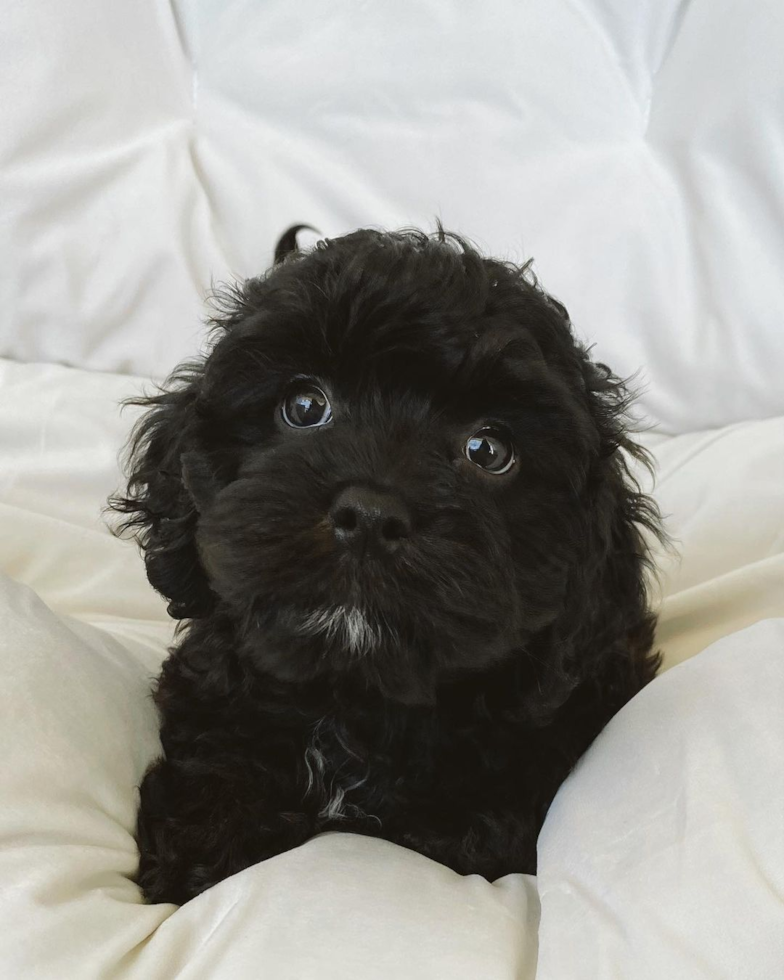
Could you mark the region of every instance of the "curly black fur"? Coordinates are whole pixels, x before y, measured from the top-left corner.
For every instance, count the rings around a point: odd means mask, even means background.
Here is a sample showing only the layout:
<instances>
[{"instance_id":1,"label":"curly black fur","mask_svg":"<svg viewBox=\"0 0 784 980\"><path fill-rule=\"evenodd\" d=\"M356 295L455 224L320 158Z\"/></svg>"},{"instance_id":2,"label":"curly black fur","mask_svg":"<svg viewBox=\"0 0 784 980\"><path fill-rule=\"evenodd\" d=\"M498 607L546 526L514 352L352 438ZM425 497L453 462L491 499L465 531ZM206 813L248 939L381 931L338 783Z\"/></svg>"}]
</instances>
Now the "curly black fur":
<instances>
[{"instance_id":1,"label":"curly black fur","mask_svg":"<svg viewBox=\"0 0 784 980\"><path fill-rule=\"evenodd\" d=\"M658 511L628 474L627 458L646 459L629 435L627 388L574 339L565 309L541 290L528 269L483 257L463 239L439 233L362 231L289 255L266 275L229 289L219 299L215 343L206 357L178 369L160 392L139 402L149 407L131 441L128 493L111 501L141 542L150 581L184 623L156 686L164 757L149 770L141 788L139 882L149 900L181 903L235 872L330 829L377 835L421 852L461 873L535 872L537 834L560 783L611 716L652 678L658 665L643 575L649 559L644 532L660 533ZM340 548L329 513L336 494L350 485L392 494L410 516L410 530L392 554L360 559ZM277 406L297 377L315 379L333 400L333 420L317 430L287 427ZM465 458L465 439L488 421L510 433L518 458L510 473L492 476ZM361 611L362 639L351 641L346 620L328 619L336 609Z\"/></svg>"}]
</instances>

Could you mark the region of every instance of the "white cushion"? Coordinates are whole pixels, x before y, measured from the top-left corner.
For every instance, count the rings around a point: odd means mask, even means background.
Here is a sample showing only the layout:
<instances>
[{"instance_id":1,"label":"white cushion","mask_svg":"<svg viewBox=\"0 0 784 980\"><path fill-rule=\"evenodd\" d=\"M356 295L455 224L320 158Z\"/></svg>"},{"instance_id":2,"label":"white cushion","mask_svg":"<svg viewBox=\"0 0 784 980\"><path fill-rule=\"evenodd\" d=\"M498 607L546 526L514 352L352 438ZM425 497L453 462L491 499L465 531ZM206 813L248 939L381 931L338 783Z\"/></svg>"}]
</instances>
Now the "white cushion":
<instances>
[{"instance_id":1,"label":"white cushion","mask_svg":"<svg viewBox=\"0 0 784 980\"><path fill-rule=\"evenodd\" d=\"M144 905L131 879L138 861L132 836L138 785L146 766L160 750L148 683L162 652L126 633L122 643L105 631L54 615L30 590L3 577L0 581L0 743L7 748L0 776L0 957L4 976L46 980L62 977L114 976L121 980L167 980L172 977L237 980L268 974L282 980L327 980L347 977L506 980L692 977L697 969L742 980L774 975L784 956L784 768L782 760L784 677L784 620L756 625L657 680L614 719L558 794L540 841L541 924L536 878L513 874L491 884L476 876L461 877L424 857L383 841L333 833L239 873L181 908Z\"/></svg>"},{"instance_id":2,"label":"white cushion","mask_svg":"<svg viewBox=\"0 0 784 980\"><path fill-rule=\"evenodd\" d=\"M620 374L643 368L649 387L643 406L671 433L784 414L784 338L779 317L784 304L784 115L784 19L768 0L639 0L530 0L499 0L486 9L442 0L404 7L356 2L209 0L163 6L151 0L125 5L92 0L31 0L6 6L0 24L5 73L0 149L0 189L5 211L0 233L0 354L28 360L56 360L108 370L161 375L197 347L202 297L212 278L255 275L269 264L274 241L288 225L305 220L330 236L364 225L431 224L435 214L491 251L519 259L534 255L543 283L566 303L579 331Z\"/></svg>"},{"instance_id":3,"label":"white cushion","mask_svg":"<svg viewBox=\"0 0 784 980\"><path fill-rule=\"evenodd\" d=\"M537 980L694 980L699 977L747 980L781 977L784 955L784 619L765 621L718 642L709 650L656 680L612 720L559 793L539 839L540 944Z\"/></svg>"},{"instance_id":4,"label":"white cushion","mask_svg":"<svg viewBox=\"0 0 784 980\"><path fill-rule=\"evenodd\" d=\"M667 438L649 435L642 440L654 454L658 469L655 492L676 552L658 556L662 603L656 641L665 654L665 669L689 658L717 640L761 620L784 615L784 416L729 426L722 429Z\"/></svg>"},{"instance_id":5,"label":"white cushion","mask_svg":"<svg viewBox=\"0 0 784 980\"><path fill-rule=\"evenodd\" d=\"M538 909L534 878L513 875L493 885L477 877L463 878L414 852L380 841L331 833L227 880L179 910L171 905L146 906L131 879L138 859L133 837L138 782L160 747L148 683L163 651L124 635L123 642L91 626L58 618L27 588L0 576L0 743L5 747L0 786L0 974L27 980L115 976L123 980L179 977L236 980L269 974L279 980L372 977L400 979L533 977Z\"/></svg>"}]
</instances>

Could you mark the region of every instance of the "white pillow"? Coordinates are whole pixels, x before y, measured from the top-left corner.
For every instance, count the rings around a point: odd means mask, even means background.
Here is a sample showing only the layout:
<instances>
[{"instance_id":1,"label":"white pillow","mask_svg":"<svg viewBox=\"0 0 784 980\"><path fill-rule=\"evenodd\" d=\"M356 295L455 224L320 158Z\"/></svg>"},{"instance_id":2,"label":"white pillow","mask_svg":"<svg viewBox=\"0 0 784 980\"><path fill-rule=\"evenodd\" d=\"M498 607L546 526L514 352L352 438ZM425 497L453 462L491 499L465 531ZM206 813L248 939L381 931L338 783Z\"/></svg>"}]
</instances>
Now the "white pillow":
<instances>
[{"instance_id":1,"label":"white pillow","mask_svg":"<svg viewBox=\"0 0 784 980\"><path fill-rule=\"evenodd\" d=\"M28 589L3 578L0 582L0 743L6 748L0 782L0 962L3 976L29 980L111 976L123 980L241 980L268 974L279 980L326 980L349 977L477 980L598 980L619 976L635 980L724 975L739 980L773 977L784 958L784 715L784 620L760 623L655 681L610 723L557 796L540 840L541 925L535 878L511 874L492 885L475 876L462 878L421 856L386 842L332 833L229 878L182 908L144 905L131 878L138 860L132 836L137 784L160 748L148 684L163 651L54 616Z\"/></svg>"},{"instance_id":2,"label":"white pillow","mask_svg":"<svg viewBox=\"0 0 784 980\"><path fill-rule=\"evenodd\" d=\"M659 555L660 584L663 598L657 632L657 644L665 653L664 667L669 667L696 654L720 638L766 618L784 617L784 538L782 520L784 513L784 416L670 438L646 436L642 441L653 451L657 464L656 496L675 544L676 554Z\"/></svg>"},{"instance_id":3,"label":"white pillow","mask_svg":"<svg viewBox=\"0 0 784 980\"><path fill-rule=\"evenodd\" d=\"M0 189L5 211L0 233L0 354L28 360L57 360L107 370L162 375L197 347L203 293L213 278L256 275L270 263L274 241L288 225L304 221L333 236L363 225L431 224L435 214L491 251L521 260L533 254L543 284L568 306L578 330L620 374L643 368L649 385L644 408L673 433L784 413L784 341L780 322L784 301L784 114L784 21L775 2L723 0L579 0L498 0L484 9L443 0L404 6L335 1L199 0L163 8L154 0L108 4L100 0L30 0L4 6L0 34L5 69L0 127Z\"/></svg>"},{"instance_id":4,"label":"white pillow","mask_svg":"<svg viewBox=\"0 0 784 980\"><path fill-rule=\"evenodd\" d=\"M538 906L534 878L512 875L492 885L477 877L464 878L419 855L386 842L333 833L232 877L178 910L172 905L145 906L132 880L138 858L132 835L137 799L135 790L147 765L160 751L155 713L148 686L164 651L124 631L123 642L100 630L56 616L28 589L0 576L0 743L3 747L0 792L0 976L44 980L111 976L120 980L170 980L174 976L196 980L242 980L266 974L278 980L326 980L350 977L477 980L519 980L534 976Z\"/></svg>"},{"instance_id":5,"label":"white pillow","mask_svg":"<svg viewBox=\"0 0 784 980\"><path fill-rule=\"evenodd\" d=\"M537 980L717 980L756 980L781 978L784 960L784 619L764 621L718 642L707 651L654 681L610 722L555 799L539 841L540 942Z\"/></svg>"}]
</instances>

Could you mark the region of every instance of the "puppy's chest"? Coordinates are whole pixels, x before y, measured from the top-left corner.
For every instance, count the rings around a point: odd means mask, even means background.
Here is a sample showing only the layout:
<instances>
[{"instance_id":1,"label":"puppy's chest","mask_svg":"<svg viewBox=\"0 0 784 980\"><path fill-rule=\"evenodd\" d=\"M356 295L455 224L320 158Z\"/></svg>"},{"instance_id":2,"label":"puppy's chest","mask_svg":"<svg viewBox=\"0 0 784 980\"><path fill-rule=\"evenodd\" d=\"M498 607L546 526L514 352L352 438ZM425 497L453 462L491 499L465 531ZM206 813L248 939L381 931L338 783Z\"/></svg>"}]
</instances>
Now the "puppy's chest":
<instances>
[{"instance_id":1,"label":"puppy's chest","mask_svg":"<svg viewBox=\"0 0 784 980\"><path fill-rule=\"evenodd\" d=\"M390 803L400 768L387 753L357 738L338 726L320 724L309 736L304 744L302 781L303 801L307 809L314 811L319 820L327 822L350 821L379 818L377 811L382 803L385 809Z\"/></svg>"},{"instance_id":2,"label":"puppy's chest","mask_svg":"<svg viewBox=\"0 0 784 980\"><path fill-rule=\"evenodd\" d=\"M384 821L405 811L427 809L436 801L447 798L467 804L486 805L500 784L508 785L517 752L501 751L493 738L461 736L426 725L412 730L381 732L374 737L362 737L339 724L324 723L316 727L305 742L302 755L304 804L326 823Z\"/></svg>"}]
</instances>

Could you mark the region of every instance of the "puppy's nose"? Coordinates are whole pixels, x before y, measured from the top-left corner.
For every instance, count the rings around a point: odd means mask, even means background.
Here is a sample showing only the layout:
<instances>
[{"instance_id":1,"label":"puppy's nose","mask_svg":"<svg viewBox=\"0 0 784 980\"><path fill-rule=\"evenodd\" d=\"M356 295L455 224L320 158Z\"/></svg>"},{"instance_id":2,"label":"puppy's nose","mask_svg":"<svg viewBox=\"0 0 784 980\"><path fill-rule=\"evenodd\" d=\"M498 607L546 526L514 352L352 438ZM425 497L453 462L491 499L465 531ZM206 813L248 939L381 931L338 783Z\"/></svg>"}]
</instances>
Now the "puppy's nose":
<instances>
[{"instance_id":1,"label":"puppy's nose","mask_svg":"<svg viewBox=\"0 0 784 980\"><path fill-rule=\"evenodd\" d=\"M378 557L394 553L411 534L412 528L409 511L401 499L395 495L357 486L349 486L340 492L335 499L329 515L333 525L336 540L346 548L360 555L367 553Z\"/></svg>"}]
</instances>

